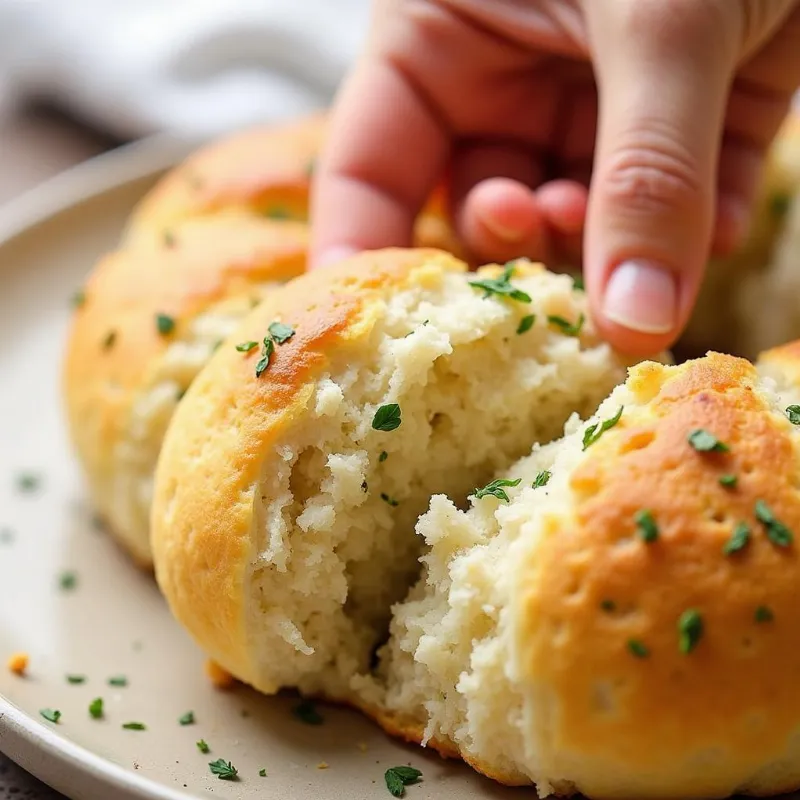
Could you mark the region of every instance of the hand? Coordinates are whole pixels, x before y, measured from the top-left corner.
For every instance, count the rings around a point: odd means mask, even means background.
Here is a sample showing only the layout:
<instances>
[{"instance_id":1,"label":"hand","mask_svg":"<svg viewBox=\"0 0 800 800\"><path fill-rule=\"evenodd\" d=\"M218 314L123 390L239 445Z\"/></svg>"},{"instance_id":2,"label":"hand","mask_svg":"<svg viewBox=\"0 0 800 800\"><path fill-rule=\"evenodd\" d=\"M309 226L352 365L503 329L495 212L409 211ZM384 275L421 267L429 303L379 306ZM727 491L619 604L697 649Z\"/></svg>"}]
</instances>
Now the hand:
<instances>
[{"instance_id":1,"label":"hand","mask_svg":"<svg viewBox=\"0 0 800 800\"><path fill-rule=\"evenodd\" d=\"M312 265L317 267L350 251L411 243L412 220L445 170L449 173L454 221L466 245L480 258L499 261L525 254L556 266L561 258L577 263L582 244L585 279L595 323L609 342L632 354L650 354L675 342L691 314L711 246L718 252L730 251L744 236L765 152L787 110L800 76L800 11L797 0L379 0L367 49L344 85L333 112L329 140L319 164L312 199L313 226Z\"/></svg>"}]
</instances>

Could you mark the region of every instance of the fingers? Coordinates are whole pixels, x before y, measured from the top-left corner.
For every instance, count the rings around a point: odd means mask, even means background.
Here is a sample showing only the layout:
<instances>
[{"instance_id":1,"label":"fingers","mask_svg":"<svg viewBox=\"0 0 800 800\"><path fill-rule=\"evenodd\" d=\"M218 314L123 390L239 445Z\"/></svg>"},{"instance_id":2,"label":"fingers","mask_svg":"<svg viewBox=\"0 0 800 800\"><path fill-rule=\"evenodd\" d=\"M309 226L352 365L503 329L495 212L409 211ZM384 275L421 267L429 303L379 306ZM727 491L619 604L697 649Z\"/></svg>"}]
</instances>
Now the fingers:
<instances>
[{"instance_id":1,"label":"fingers","mask_svg":"<svg viewBox=\"0 0 800 800\"><path fill-rule=\"evenodd\" d=\"M313 219L310 264L313 269L359 250L410 245L415 216L433 187L447 160L449 138L423 99L392 64L371 54L358 66L345 85L332 115L327 142L320 159L312 191L311 210Z\"/></svg>"},{"instance_id":2,"label":"fingers","mask_svg":"<svg viewBox=\"0 0 800 800\"><path fill-rule=\"evenodd\" d=\"M682 3L678 14L673 4L641 0L620 0L614 3L585 3L600 95L600 115L592 185L588 209L585 262L586 280L594 315L603 334L621 350L643 355L671 345L685 326L698 292L711 242L715 205L716 170L730 84L738 53L739 23L720 1Z\"/></svg>"}]
</instances>

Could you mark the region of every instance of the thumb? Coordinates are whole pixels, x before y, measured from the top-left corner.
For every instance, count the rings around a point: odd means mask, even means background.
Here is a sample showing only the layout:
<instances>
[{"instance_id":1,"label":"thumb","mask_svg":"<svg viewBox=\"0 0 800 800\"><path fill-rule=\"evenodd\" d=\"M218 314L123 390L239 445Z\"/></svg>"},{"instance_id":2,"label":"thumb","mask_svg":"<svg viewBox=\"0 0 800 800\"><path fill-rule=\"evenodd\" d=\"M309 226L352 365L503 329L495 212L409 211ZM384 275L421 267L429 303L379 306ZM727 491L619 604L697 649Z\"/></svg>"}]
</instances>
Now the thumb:
<instances>
[{"instance_id":1,"label":"thumb","mask_svg":"<svg viewBox=\"0 0 800 800\"><path fill-rule=\"evenodd\" d=\"M632 354L651 354L672 345L686 324L699 289L710 246L714 218L716 174L728 95L741 39L738 4L723 0L695 0L679 3L632 0L598 3L588 0L585 4L599 95L598 135L587 219L585 258L586 281L597 326L614 346Z\"/></svg>"}]
</instances>

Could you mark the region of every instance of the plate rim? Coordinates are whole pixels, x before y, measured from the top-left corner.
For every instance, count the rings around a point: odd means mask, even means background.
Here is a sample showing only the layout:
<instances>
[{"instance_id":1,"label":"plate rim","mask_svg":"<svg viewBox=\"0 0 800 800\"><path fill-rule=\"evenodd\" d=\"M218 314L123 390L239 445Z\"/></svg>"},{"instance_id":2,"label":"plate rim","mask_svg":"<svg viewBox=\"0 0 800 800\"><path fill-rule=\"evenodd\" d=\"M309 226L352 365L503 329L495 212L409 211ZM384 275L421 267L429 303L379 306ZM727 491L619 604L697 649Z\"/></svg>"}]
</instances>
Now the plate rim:
<instances>
[{"instance_id":1,"label":"plate rim","mask_svg":"<svg viewBox=\"0 0 800 800\"><path fill-rule=\"evenodd\" d=\"M77 164L0 205L0 249L37 226L76 206L133 182L155 176L176 165L202 142L166 134L157 134L127 143ZM81 779L90 781L93 795L101 798L100 790L122 800L185 800L191 795L135 773L60 735L18 708L8 699L0 694L0 744L5 755L36 778L69 797L69 776L80 773Z\"/></svg>"}]
</instances>

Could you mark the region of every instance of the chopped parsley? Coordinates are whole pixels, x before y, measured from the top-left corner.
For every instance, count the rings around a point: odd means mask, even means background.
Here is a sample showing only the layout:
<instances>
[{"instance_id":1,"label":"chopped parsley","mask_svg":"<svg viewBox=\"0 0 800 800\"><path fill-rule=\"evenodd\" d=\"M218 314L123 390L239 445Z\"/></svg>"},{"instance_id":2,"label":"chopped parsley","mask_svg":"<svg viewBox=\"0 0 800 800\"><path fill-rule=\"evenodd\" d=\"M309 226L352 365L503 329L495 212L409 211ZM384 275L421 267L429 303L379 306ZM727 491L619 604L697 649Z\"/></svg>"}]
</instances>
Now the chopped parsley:
<instances>
[{"instance_id":1,"label":"chopped parsley","mask_svg":"<svg viewBox=\"0 0 800 800\"><path fill-rule=\"evenodd\" d=\"M108 331L106 335L102 341L102 348L105 350L110 350L114 345L116 341L117 337L117 332L113 329Z\"/></svg>"},{"instance_id":2,"label":"chopped parsley","mask_svg":"<svg viewBox=\"0 0 800 800\"><path fill-rule=\"evenodd\" d=\"M401 423L401 410L399 404L395 403L390 403L379 407L374 416L372 422L372 428L376 430L389 432L397 429Z\"/></svg>"},{"instance_id":3,"label":"chopped parsley","mask_svg":"<svg viewBox=\"0 0 800 800\"><path fill-rule=\"evenodd\" d=\"M689 654L695 649L703 634L704 630L704 625L702 617L698 611L694 609L688 609L681 614L677 623L679 638L679 651L684 654Z\"/></svg>"},{"instance_id":4,"label":"chopped parsley","mask_svg":"<svg viewBox=\"0 0 800 800\"><path fill-rule=\"evenodd\" d=\"M723 554L727 556L731 555L744 549L750 541L751 533L749 526L743 522L739 522L735 527L731 536L723 546Z\"/></svg>"},{"instance_id":5,"label":"chopped parsley","mask_svg":"<svg viewBox=\"0 0 800 800\"><path fill-rule=\"evenodd\" d=\"M778 192L771 197L770 204L770 210L773 216L779 219L783 218L787 213L791 204L791 197L787 194L783 192Z\"/></svg>"},{"instance_id":6,"label":"chopped parsley","mask_svg":"<svg viewBox=\"0 0 800 800\"><path fill-rule=\"evenodd\" d=\"M129 684L126 676L120 675L116 675L118 676L113 676L108 679L108 685L115 687L125 687Z\"/></svg>"},{"instance_id":7,"label":"chopped parsley","mask_svg":"<svg viewBox=\"0 0 800 800\"><path fill-rule=\"evenodd\" d=\"M276 220L284 220L292 218L289 210L284 207L278 206L272 206L267 208L263 211L263 215L268 218Z\"/></svg>"},{"instance_id":8,"label":"chopped parsley","mask_svg":"<svg viewBox=\"0 0 800 800\"><path fill-rule=\"evenodd\" d=\"M726 488L735 488L737 484L738 480L737 476L734 474L726 474L721 476L718 480L720 485Z\"/></svg>"},{"instance_id":9,"label":"chopped parsley","mask_svg":"<svg viewBox=\"0 0 800 800\"><path fill-rule=\"evenodd\" d=\"M72 685L80 685L86 682L86 676L82 675L74 674L67 674L66 677L67 682Z\"/></svg>"},{"instance_id":10,"label":"chopped parsley","mask_svg":"<svg viewBox=\"0 0 800 800\"><path fill-rule=\"evenodd\" d=\"M578 321L573 324L561 316L555 315L548 315L547 319L548 323L558 328L564 335L578 337L585 322L585 314L580 314Z\"/></svg>"},{"instance_id":11,"label":"chopped parsley","mask_svg":"<svg viewBox=\"0 0 800 800\"><path fill-rule=\"evenodd\" d=\"M539 488L547 485L552 475L552 473L548 470L541 470L537 475L532 484L532 488Z\"/></svg>"},{"instance_id":12,"label":"chopped parsley","mask_svg":"<svg viewBox=\"0 0 800 800\"><path fill-rule=\"evenodd\" d=\"M522 318L519 323L516 332L519 335L523 334L530 330L533 326L536 318L532 313L531 315L527 315Z\"/></svg>"},{"instance_id":13,"label":"chopped parsley","mask_svg":"<svg viewBox=\"0 0 800 800\"><path fill-rule=\"evenodd\" d=\"M291 326L275 321L268 326L268 332L277 344L283 344L293 337L295 335L295 331Z\"/></svg>"},{"instance_id":14,"label":"chopped parsley","mask_svg":"<svg viewBox=\"0 0 800 800\"><path fill-rule=\"evenodd\" d=\"M46 708L41 710L40 711L40 715L46 720L55 724L58 724L61 718L62 714L59 710Z\"/></svg>"},{"instance_id":15,"label":"chopped parsley","mask_svg":"<svg viewBox=\"0 0 800 800\"><path fill-rule=\"evenodd\" d=\"M221 780L226 780L231 781L238 780L238 770L234 767L230 761L226 762L222 758L208 764L212 774L216 776Z\"/></svg>"},{"instance_id":16,"label":"chopped parsley","mask_svg":"<svg viewBox=\"0 0 800 800\"><path fill-rule=\"evenodd\" d=\"M688 435L687 440L691 446L698 452L729 452L729 447L710 432L704 429L695 429Z\"/></svg>"},{"instance_id":17,"label":"chopped parsley","mask_svg":"<svg viewBox=\"0 0 800 800\"><path fill-rule=\"evenodd\" d=\"M483 488L475 489L472 494L477 500L487 496L492 496L504 502L509 502L509 498L504 487L515 487L520 484L521 478L513 480L507 479L501 479L493 480Z\"/></svg>"},{"instance_id":18,"label":"chopped parsley","mask_svg":"<svg viewBox=\"0 0 800 800\"><path fill-rule=\"evenodd\" d=\"M389 505L393 507L397 507L399 505L399 501L385 493L381 493L380 498Z\"/></svg>"},{"instance_id":19,"label":"chopped parsley","mask_svg":"<svg viewBox=\"0 0 800 800\"><path fill-rule=\"evenodd\" d=\"M265 768L261 768L258 773L260 777L265 777L267 776L267 772Z\"/></svg>"},{"instance_id":20,"label":"chopped parsley","mask_svg":"<svg viewBox=\"0 0 800 800\"><path fill-rule=\"evenodd\" d=\"M774 614L770 608L762 605L757 607L754 614L754 620L758 623L766 623L774 620Z\"/></svg>"},{"instance_id":21,"label":"chopped parsley","mask_svg":"<svg viewBox=\"0 0 800 800\"><path fill-rule=\"evenodd\" d=\"M196 746L199 751L203 754L208 754L210 751L210 747L204 739L196 741Z\"/></svg>"},{"instance_id":22,"label":"chopped parsley","mask_svg":"<svg viewBox=\"0 0 800 800\"><path fill-rule=\"evenodd\" d=\"M89 715L94 719L101 719L104 714L104 702L102 698L98 697L91 701L88 707Z\"/></svg>"},{"instance_id":23,"label":"chopped parsley","mask_svg":"<svg viewBox=\"0 0 800 800\"><path fill-rule=\"evenodd\" d=\"M757 500L755 506L755 514L756 518L765 528L769 540L774 544L780 547L788 547L793 542L793 535L790 529L786 525L776 518L769 506L762 500Z\"/></svg>"},{"instance_id":24,"label":"chopped parsley","mask_svg":"<svg viewBox=\"0 0 800 800\"><path fill-rule=\"evenodd\" d=\"M609 599L603 599L600 604L601 609L606 612L612 612L616 610L616 604L613 600Z\"/></svg>"},{"instance_id":25,"label":"chopped parsley","mask_svg":"<svg viewBox=\"0 0 800 800\"><path fill-rule=\"evenodd\" d=\"M23 472L18 475L16 479L16 486L19 491L25 493L31 493L36 491L40 488L41 480L39 476L33 473Z\"/></svg>"},{"instance_id":26,"label":"chopped parsley","mask_svg":"<svg viewBox=\"0 0 800 800\"><path fill-rule=\"evenodd\" d=\"M653 543L659 538L659 529L651 511L643 508L634 515L634 520L637 527L640 538L646 543Z\"/></svg>"},{"instance_id":27,"label":"chopped parsley","mask_svg":"<svg viewBox=\"0 0 800 800\"><path fill-rule=\"evenodd\" d=\"M162 313L156 313L156 325L159 335L166 336L173 332L176 324L174 319L172 316Z\"/></svg>"},{"instance_id":28,"label":"chopped parsley","mask_svg":"<svg viewBox=\"0 0 800 800\"><path fill-rule=\"evenodd\" d=\"M308 700L303 700L294 707L293 712L294 716L304 723L311 725L319 725L323 723L324 719L312 702Z\"/></svg>"},{"instance_id":29,"label":"chopped parsley","mask_svg":"<svg viewBox=\"0 0 800 800\"><path fill-rule=\"evenodd\" d=\"M235 349L240 352L248 353L259 345L257 341L247 341L236 345Z\"/></svg>"},{"instance_id":30,"label":"chopped parsley","mask_svg":"<svg viewBox=\"0 0 800 800\"><path fill-rule=\"evenodd\" d=\"M483 289L484 293L484 298L494 295L501 297L507 297L513 300L527 303L531 302L531 297L525 292L513 286L510 282L514 272L514 262L508 262L505 266L503 274L497 278L484 278L472 281L469 281L469 285L475 288Z\"/></svg>"},{"instance_id":31,"label":"chopped parsley","mask_svg":"<svg viewBox=\"0 0 800 800\"><path fill-rule=\"evenodd\" d=\"M86 301L86 295L85 290L81 289L76 291L73 295L71 299L71 304L73 308L79 308L83 306Z\"/></svg>"},{"instance_id":32,"label":"chopped parsley","mask_svg":"<svg viewBox=\"0 0 800 800\"><path fill-rule=\"evenodd\" d=\"M70 591L76 588L77 584L77 576L75 572L71 571L65 571L60 574L59 579L59 586L62 591Z\"/></svg>"},{"instance_id":33,"label":"chopped parsley","mask_svg":"<svg viewBox=\"0 0 800 800\"><path fill-rule=\"evenodd\" d=\"M382 451L380 454L378 459L379 463L381 463L385 461L388 457L388 455L387 451Z\"/></svg>"},{"instance_id":34,"label":"chopped parsley","mask_svg":"<svg viewBox=\"0 0 800 800\"><path fill-rule=\"evenodd\" d=\"M147 726L143 723L135 721L123 723L121 727L126 730L141 731L145 731Z\"/></svg>"},{"instance_id":35,"label":"chopped parsley","mask_svg":"<svg viewBox=\"0 0 800 800\"><path fill-rule=\"evenodd\" d=\"M419 781L422 776L422 772L415 768L408 766L401 765L387 769L384 776L386 785L388 790L393 797L399 798L404 796L406 786L411 785Z\"/></svg>"},{"instance_id":36,"label":"chopped parsley","mask_svg":"<svg viewBox=\"0 0 800 800\"><path fill-rule=\"evenodd\" d=\"M174 235L172 231L166 228L163 232L162 237L163 243L166 248L172 248L176 245L176 240Z\"/></svg>"},{"instance_id":37,"label":"chopped parsley","mask_svg":"<svg viewBox=\"0 0 800 800\"><path fill-rule=\"evenodd\" d=\"M583 450L585 451L590 446L597 442L605 432L612 428L618 423L621 418L624 408L622 405L614 416L599 423L595 423L591 425L584 431L583 440Z\"/></svg>"},{"instance_id":38,"label":"chopped parsley","mask_svg":"<svg viewBox=\"0 0 800 800\"><path fill-rule=\"evenodd\" d=\"M256 365L255 371L256 377L260 377L265 372L269 365L271 356L274 352L275 347L274 342L271 338L267 337L263 340L263 346L261 356Z\"/></svg>"},{"instance_id":39,"label":"chopped parsley","mask_svg":"<svg viewBox=\"0 0 800 800\"><path fill-rule=\"evenodd\" d=\"M579 291L585 291L585 285L584 280L582 275L578 275L572 277L573 283L573 289Z\"/></svg>"},{"instance_id":40,"label":"chopped parsley","mask_svg":"<svg viewBox=\"0 0 800 800\"><path fill-rule=\"evenodd\" d=\"M195 717L193 711L188 711L180 717L178 721L181 726L186 726L191 725L195 723Z\"/></svg>"},{"instance_id":41,"label":"chopped parsley","mask_svg":"<svg viewBox=\"0 0 800 800\"><path fill-rule=\"evenodd\" d=\"M791 405L786 408L786 414L790 422L794 425L800 425L800 405Z\"/></svg>"},{"instance_id":42,"label":"chopped parsley","mask_svg":"<svg viewBox=\"0 0 800 800\"><path fill-rule=\"evenodd\" d=\"M636 658L646 658L651 654L649 649L642 641L635 639L628 640L628 649Z\"/></svg>"}]
</instances>

